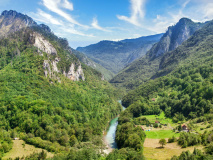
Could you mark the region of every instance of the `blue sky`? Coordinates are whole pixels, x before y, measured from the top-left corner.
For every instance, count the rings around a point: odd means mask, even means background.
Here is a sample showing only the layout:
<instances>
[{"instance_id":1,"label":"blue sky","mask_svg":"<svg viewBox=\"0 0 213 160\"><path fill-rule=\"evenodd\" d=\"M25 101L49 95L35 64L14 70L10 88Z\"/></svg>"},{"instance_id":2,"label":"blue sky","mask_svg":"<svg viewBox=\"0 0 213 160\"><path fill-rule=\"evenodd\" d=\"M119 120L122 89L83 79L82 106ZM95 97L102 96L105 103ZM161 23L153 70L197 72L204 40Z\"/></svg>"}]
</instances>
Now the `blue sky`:
<instances>
[{"instance_id":1,"label":"blue sky","mask_svg":"<svg viewBox=\"0 0 213 160\"><path fill-rule=\"evenodd\" d=\"M179 19L183 17L187 17L193 20L202 22L213 19L213 0L0 0L0 11L12 9L30 16L38 23L43 23L49 26L53 31L57 35L68 39L71 47L75 48L79 46L85 46L103 40L118 40L130 38L138 38L136 37L151 35L165 32L169 26L173 25L178 22Z\"/></svg>"}]
</instances>

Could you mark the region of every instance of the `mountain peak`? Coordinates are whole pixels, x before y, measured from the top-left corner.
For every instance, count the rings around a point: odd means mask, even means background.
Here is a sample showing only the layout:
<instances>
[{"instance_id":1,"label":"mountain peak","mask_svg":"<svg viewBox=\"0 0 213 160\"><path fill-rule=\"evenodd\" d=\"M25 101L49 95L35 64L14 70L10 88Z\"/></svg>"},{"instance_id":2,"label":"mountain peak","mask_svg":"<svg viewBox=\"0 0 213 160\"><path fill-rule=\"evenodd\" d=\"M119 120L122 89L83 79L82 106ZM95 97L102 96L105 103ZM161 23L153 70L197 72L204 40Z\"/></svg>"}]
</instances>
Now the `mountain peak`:
<instances>
[{"instance_id":1,"label":"mountain peak","mask_svg":"<svg viewBox=\"0 0 213 160\"><path fill-rule=\"evenodd\" d=\"M183 17L183 18L180 19L176 25L181 25L194 24L194 23L191 19Z\"/></svg>"},{"instance_id":2,"label":"mountain peak","mask_svg":"<svg viewBox=\"0 0 213 160\"><path fill-rule=\"evenodd\" d=\"M10 33L20 30L20 29L32 26L37 26L37 24L33 19L28 16L13 10L7 10L3 11L0 17L0 36L4 36Z\"/></svg>"},{"instance_id":3,"label":"mountain peak","mask_svg":"<svg viewBox=\"0 0 213 160\"><path fill-rule=\"evenodd\" d=\"M178 23L182 23L193 22L191 19L184 17L180 19Z\"/></svg>"},{"instance_id":4,"label":"mountain peak","mask_svg":"<svg viewBox=\"0 0 213 160\"><path fill-rule=\"evenodd\" d=\"M19 19L26 23L26 26L30 26L37 25L37 24L32 18L28 16L18 12L14 10L7 10L3 11L0 17L1 18L9 18L11 20Z\"/></svg>"},{"instance_id":5,"label":"mountain peak","mask_svg":"<svg viewBox=\"0 0 213 160\"><path fill-rule=\"evenodd\" d=\"M4 16L9 16L9 15L14 16L19 13L14 10L8 10L10 11L6 10L4 11L3 11L1 15Z\"/></svg>"}]
</instances>

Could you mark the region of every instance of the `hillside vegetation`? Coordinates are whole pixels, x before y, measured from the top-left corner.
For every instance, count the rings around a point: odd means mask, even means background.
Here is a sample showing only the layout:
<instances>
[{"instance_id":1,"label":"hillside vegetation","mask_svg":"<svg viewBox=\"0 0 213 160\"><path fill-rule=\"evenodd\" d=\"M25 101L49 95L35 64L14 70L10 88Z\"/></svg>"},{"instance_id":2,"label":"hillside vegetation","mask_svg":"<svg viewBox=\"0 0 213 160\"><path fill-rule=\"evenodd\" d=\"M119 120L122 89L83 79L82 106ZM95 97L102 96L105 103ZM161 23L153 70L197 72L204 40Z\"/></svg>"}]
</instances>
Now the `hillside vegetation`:
<instances>
[{"instance_id":1,"label":"hillside vegetation","mask_svg":"<svg viewBox=\"0 0 213 160\"><path fill-rule=\"evenodd\" d=\"M96 156L100 157L101 150L105 147L102 143L102 132L105 130L109 120L121 112L121 105L117 102L115 89L106 81L101 81L101 73L79 62L78 58L72 54L67 46L67 41L57 37L51 32L46 31L47 27L35 25L29 28L25 27L14 33L9 34L5 37L1 37L0 42L0 132L1 139L0 154L1 157L12 148L12 143L11 138L18 137L28 143L47 150L51 152L59 153L64 152L66 156L71 149L75 153L82 148L86 148L91 150L91 152L97 152ZM44 51L45 49L35 47L35 42L34 35L42 37L42 41L51 47L51 54ZM45 70L48 63L51 67L47 70ZM68 77L71 71L75 74ZM73 71L70 65L75 67ZM58 59L56 65L53 63Z\"/></svg>"}]
</instances>

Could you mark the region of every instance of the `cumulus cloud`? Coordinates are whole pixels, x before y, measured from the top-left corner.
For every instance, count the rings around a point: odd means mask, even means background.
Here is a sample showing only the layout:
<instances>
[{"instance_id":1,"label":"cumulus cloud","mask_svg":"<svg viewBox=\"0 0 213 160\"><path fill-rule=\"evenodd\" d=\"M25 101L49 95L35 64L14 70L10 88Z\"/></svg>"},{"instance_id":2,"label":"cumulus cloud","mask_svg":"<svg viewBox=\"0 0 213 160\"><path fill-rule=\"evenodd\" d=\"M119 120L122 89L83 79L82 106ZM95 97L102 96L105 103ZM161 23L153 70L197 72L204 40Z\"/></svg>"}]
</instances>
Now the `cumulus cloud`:
<instances>
[{"instance_id":1,"label":"cumulus cloud","mask_svg":"<svg viewBox=\"0 0 213 160\"><path fill-rule=\"evenodd\" d=\"M117 15L117 17L118 19L126 21L137 26L140 26L140 22L138 21L143 18L144 18L145 14L145 12L144 8L146 0L130 0L131 6L131 16L129 17L121 15Z\"/></svg>"},{"instance_id":2,"label":"cumulus cloud","mask_svg":"<svg viewBox=\"0 0 213 160\"><path fill-rule=\"evenodd\" d=\"M90 25L94 28L102 31L109 32L111 31L109 30L108 30L100 26L99 27L98 21L96 17L94 17L93 20L92 24Z\"/></svg>"}]
</instances>

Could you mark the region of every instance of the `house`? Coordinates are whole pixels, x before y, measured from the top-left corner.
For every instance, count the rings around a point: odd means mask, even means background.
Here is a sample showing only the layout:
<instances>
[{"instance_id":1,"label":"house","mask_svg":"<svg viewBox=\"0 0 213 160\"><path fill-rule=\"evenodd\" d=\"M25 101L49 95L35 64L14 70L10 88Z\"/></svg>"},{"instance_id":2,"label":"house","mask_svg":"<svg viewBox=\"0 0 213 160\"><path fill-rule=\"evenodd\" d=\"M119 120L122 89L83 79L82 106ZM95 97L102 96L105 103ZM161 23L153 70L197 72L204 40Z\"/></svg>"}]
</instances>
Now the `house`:
<instances>
[{"instance_id":1,"label":"house","mask_svg":"<svg viewBox=\"0 0 213 160\"><path fill-rule=\"evenodd\" d=\"M153 99L151 100L155 102L155 98L151 98Z\"/></svg>"},{"instance_id":2,"label":"house","mask_svg":"<svg viewBox=\"0 0 213 160\"><path fill-rule=\"evenodd\" d=\"M155 123L160 124L160 122L156 120Z\"/></svg>"},{"instance_id":3,"label":"house","mask_svg":"<svg viewBox=\"0 0 213 160\"><path fill-rule=\"evenodd\" d=\"M181 128L182 126L182 130L188 130L187 126L184 124L182 124Z\"/></svg>"}]
</instances>

